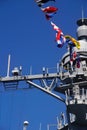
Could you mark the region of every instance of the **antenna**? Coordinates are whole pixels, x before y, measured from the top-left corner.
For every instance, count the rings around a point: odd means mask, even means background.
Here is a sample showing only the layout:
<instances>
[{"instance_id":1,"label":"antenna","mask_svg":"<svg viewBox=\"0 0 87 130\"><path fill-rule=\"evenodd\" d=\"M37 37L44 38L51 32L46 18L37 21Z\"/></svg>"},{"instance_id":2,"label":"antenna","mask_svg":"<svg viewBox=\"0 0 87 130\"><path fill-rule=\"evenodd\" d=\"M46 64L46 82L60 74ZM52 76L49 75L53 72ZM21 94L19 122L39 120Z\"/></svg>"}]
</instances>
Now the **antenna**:
<instances>
[{"instance_id":1,"label":"antenna","mask_svg":"<svg viewBox=\"0 0 87 130\"><path fill-rule=\"evenodd\" d=\"M84 14L83 5L82 8L82 22L84 22Z\"/></svg>"},{"instance_id":2,"label":"antenna","mask_svg":"<svg viewBox=\"0 0 87 130\"><path fill-rule=\"evenodd\" d=\"M9 77L10 67L10 61L11 55L9 54L8 58L8 62L7 73L7 77Z\"/></svg>"},{"instance_id":3,"label":"antenna","mask_svg":"<svg viewBox=\"0 0 87 130\"><path fill-rule=\"evenodd\" d=\"M39 130L43 129L42 128L42 124L40 122L40 125Z\"/></svg>"},{"instance_id":4,"label":"antenna","mask_svg":"<svg viewBox=\"0 0 87 130\"><path fill-rule=\"evenodd\" d=\"M32 66L30 66L30 75L32 75Z\"/></svg>"},{"instance_id":5,"label":"antenna","mask_svg":"<svg viewBox=\"0 0 87 130\"><path fill-rule=\"evenodd\" d=\"M27 125L28 127L29 123L28 121L24 121L23 124L23 130L27 130Z\"/></svg>"}]
</instances>

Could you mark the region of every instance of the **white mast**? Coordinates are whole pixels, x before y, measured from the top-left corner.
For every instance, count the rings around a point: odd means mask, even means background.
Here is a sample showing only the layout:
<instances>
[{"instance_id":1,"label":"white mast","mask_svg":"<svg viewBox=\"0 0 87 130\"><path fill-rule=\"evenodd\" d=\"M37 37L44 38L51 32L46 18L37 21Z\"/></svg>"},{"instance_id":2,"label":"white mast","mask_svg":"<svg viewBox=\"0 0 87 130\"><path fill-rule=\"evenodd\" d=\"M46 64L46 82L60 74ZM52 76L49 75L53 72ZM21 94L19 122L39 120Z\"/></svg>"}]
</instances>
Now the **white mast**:
<instances>
[{"instance_id":1,"label":"white mast","mask_svg":"<svg viewBox=\"0 0 87 130\"><path fill-rule=\"evenodd\" d=\"M8 60L7 72L7 77L9 77L10 69L10 60L11 56L9 53Z\"/></svg>"}]
</instances>

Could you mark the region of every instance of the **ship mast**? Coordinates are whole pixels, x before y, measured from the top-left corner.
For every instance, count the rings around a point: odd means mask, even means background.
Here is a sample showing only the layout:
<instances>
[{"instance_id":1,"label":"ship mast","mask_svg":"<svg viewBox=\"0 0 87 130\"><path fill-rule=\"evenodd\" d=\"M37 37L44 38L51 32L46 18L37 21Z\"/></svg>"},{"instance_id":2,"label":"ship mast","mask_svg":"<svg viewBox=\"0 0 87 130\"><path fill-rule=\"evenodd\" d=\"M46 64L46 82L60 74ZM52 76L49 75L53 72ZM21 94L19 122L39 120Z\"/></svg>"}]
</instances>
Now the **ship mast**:
<instances>
[{"instance_id":1,"label":"ship mast","mask_svg":"<svg viewBox=\"0 0 87 130\"><path fill-rule=\"evenodd\" d=\"M61 72L61 82L63 83L62 86L59 86L55 88L55 91L59 92L65 95L66 97L66 107L67 113L68 125L63 127L58 128L61 130L80 130L86 130L87 128L87 19L85 18L83 18L77 21L78 28L77 29L77 37L79 44L80 42L80 47L79 51L75 46L73 51L76 52L77 56L80 56L79 57L79 66L78 68L77 63L78 57L75 59L74 59L72 67L74 69L71 69L70 60L69 52L65 53L61 61L62 68L63 68Z\"/></svg>"},{"instance_id":2,"label":"ship mast","mask_svg":"<svg viewBox=\"0 0 87 130\"><path fill-rule=\"evenodd\" d=\"M57 99L57 100L62 102L65 104L67 113L67 122L65 122L65 118L64 113L61 113L61 119L58 118L58 124L59 124L57 128L59 130L87 130L87 19L85 18L81 18L81 19L77 21L78 28L76 33L78 41L80 44L80 49L77 49L75 46L73 49L74 52L76 52L76 57L73 62L71 67L70 58L70 54L68 50L63 56L59 64L59 68L57 62L56 72L54 73L49 73L49 69L47 68L43 68L42 73L42 74L31 75L33 74L31 73L28 75L22 75L22 68L20 65L20 68L16 67L12 70L12 74L11 77L9 71L10 67L10 57L9 55L8 63L7 76L5 77L1 77L0 80L4 85L4 89L2 90L21 89L28 89L32 86L33 86L50 95ZM30 85L29 86L20 88L18 85L19 82L23 82L23 81ZM56 92L60 93L64 96L61 97L60 95L55 93ZM79 68L77 62L79 59ZM37 81L41 81L39 83L39 85ZM62 120L64 120L64 123L62 123Z\"/></svg>"}]
</instances>

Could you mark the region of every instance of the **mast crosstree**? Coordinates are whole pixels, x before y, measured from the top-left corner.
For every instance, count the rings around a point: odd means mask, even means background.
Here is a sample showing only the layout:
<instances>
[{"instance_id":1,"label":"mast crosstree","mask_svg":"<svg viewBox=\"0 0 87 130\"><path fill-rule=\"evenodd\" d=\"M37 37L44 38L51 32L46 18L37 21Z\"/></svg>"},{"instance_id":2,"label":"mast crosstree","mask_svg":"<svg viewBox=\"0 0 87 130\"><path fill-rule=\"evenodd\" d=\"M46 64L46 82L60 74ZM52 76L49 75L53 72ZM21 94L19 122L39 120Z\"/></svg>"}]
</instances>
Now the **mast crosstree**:
<instances>
[{"instance_id":1,"label":"mast crosstree","mask_svg":"<svg viewBox=\"0 0 87 130\"><path fill-rule=\"evenodd\" d=\"M7 89L28 89L30 88L29 86L34 86L35 87L48 94L56 98L60 101L61 101L65 104L67 113L67 122L65 121L65 117L64 113L61 113L61 119L57 118L57 123L58 121L57 128L59 130L87 130L87 19L83 18L77 21L78 28L77 29L77 37L78 41L80 44L80 49L75 48L77 47L72 47L74 48L73 50L76 54L77 55L75 59L73 61L71 65L70 60L70 54L69 50L64 54L62 58L60 64L59 62L59 67L56 68L56 73L49 73L47 68L47 72L44 67L42 73L43 74L38 74L34 75L30 74L31 75L22 75L22 68L21 66L19 70L16 66L12 72L12 76L9 75L10 57L9 58L8 63L8 67L7 76L5 77L0 77L0 82L4 84L4 88ZM19 88L18 83L23 81L30 85L28 86L29 87L25 87ZM57 94L60 93L63 95L62 97ZM79 59L79 67L77 63L77 62Z\"/></svg>"}]
</instances>

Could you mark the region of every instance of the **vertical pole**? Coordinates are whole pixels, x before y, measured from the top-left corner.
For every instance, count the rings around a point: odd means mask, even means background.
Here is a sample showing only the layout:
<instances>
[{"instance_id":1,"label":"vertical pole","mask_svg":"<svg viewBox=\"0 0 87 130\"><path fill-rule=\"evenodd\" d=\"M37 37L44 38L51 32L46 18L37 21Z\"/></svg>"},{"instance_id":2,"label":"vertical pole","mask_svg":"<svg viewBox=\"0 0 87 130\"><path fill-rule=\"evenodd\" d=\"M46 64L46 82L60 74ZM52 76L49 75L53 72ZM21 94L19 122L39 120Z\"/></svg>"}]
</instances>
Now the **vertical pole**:
<instances>
[{"instance_id":1,"label":"vertical pole","mask_svg":"<svg viewBox=\"0 0 87 130\"><path fill-rule=\"evenodd\" d=\"M84 14L83 5L82 8L82 23L84 20Z\"/></svg>"},{"instance_id":2,"label":"vertical pole","mask_svg":"<svg viewBox=\"0 0 87 130\"><path fill-rule=\"evenodd\" d=\"M87 88L86 90L86 100L87 98Z\"/></svg>"},{"instance_id":3,"label":"vertical pole","mask_svg":"<svg viewBox=\"0 0 87 130\"><path fill-rule=\"evenodd\" d=\"M47 126L47 130L49 130L49 123Z\"/></svg>"},{"instance_id":4,"label":"vertical pole","mask_svg":"<svg viewBox=\"0 0 87 130\"><path fill-rule=\"evenodd\" d=\"M57 63L57 75L59 72L59 63Z\"/></svg>"},{"instance_id":5,"label":"vertical pole","mask_svg":"<svg viewBox=\"0 0 87 130\"><path fill-rule=\"evenodd\" d=\"M32 75L32 66L30 66L30 75Z\"/></svg>"},{"instance_id":6,"label":"vertical pole","mask_svg":"<svg viewBox=\"0 0 87 130\"><path fill-rule=\"evenodd\" d=\"M40 125L39 130L43 129L41 128L42 126L40 122Z\"/></svg>"},{"instance_id":7,"label":"vertical pole","mask_svg":"<svg viewBox=\"0 0 87 130\"><path fill-rule=\"evenodd\" d=\"M9 53L8 60L7 72L7 77L9 77L10 69L10 60L11 56Z\"/></svg>"},{"instance_id":8,"label":"vertical pole","mask_svg":"<svg viewBox=\"0 0 87 130\"><path fill-rule=\"evenodd\" d=\"M29 123L28 121L24 121L23 126L23 130L27 130L27 125L28 127Z\"/></svg>"}]
</instances>

